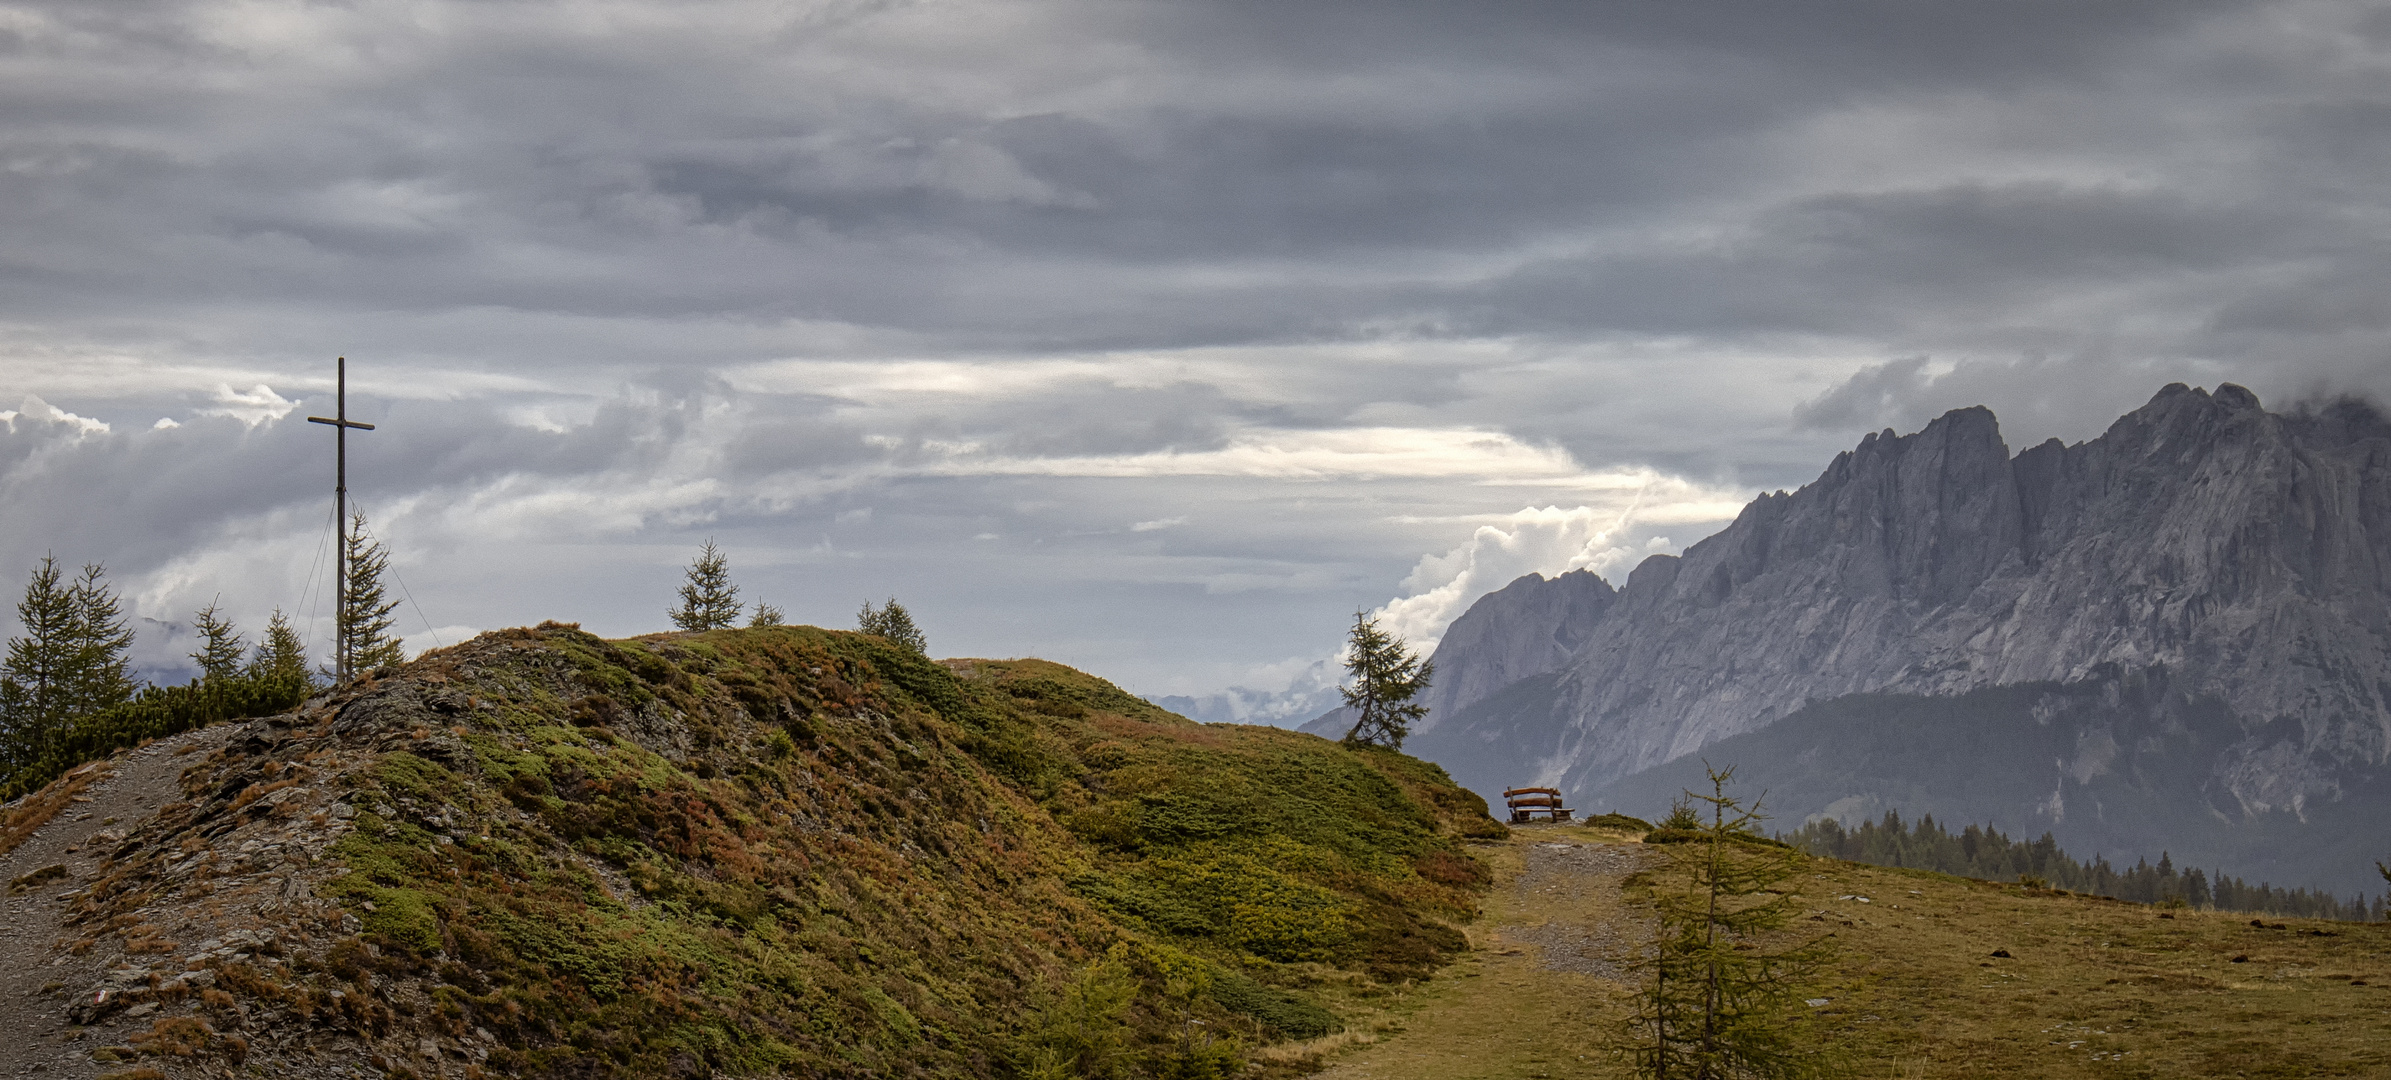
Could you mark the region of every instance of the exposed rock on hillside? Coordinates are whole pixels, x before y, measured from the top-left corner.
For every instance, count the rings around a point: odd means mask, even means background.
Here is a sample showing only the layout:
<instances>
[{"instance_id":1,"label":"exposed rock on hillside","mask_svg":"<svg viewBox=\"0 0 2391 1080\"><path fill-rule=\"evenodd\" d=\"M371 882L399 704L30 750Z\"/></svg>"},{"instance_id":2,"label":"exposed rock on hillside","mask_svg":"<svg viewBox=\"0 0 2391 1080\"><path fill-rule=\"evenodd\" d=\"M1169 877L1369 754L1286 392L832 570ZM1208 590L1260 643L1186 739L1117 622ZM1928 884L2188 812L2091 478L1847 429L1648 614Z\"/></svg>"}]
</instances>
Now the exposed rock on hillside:
<instances>
[{"instance_id":1,"label":"exposed rock on hillside","mask_svg":"<svg viewBox=\"0 0 2391 1080\"><path fill-rule=\"evenodd\" d=\"M12 960L55 975L0 1002L24 1059L70 1075L139 1066L179 1074L352 1075L357 1068L421 1075L997 1075L1045 1065L1211 1075L1240 1069L1241 1045L1325 1033L1336 1017L1302 986L1365 994L1424 972L1464 943L1448 923L1469 916L1487 875L1460 845L1464 832L1500 834L1480 801L1422 762L1274 730L1194 726L1086 675L1036 661L930 663L863 636L792 627L609 641L555 624L482 636L269 720L182 736L197 752L161 759L162 743L61 783L121 783L131 761L156 774L166 805L128 804L120 824L56 820L0 860L24 898L12 901ZM52 873L21 866L61 842L94 854Z\"/></svg>"},{"instance_id":2,"label":"exposed rock on hillside","mask_svg":"<svg viewBox=\"0 0 2391 1080\"><path fill-rule=\"evenodd\" d=\"M1560 663L1539 650L1549 624L1526 617L1517 632L1448 637L1436 657L1440 671L1538 670L1524 679L1456 684L1411 749L1441 762L1480 791L1534 780L1596 798L1611 781L1774 723L1807 705L1870 692L1938 699L1988 687L2136 679L2169 687L2157 723L2225 725L2200 737L2218 746L2188 774L2143 780L2190 787L2223 819L2248 820L2344 798L2391 762L2391 422L2356 402L2288 415L2267 413L2247 390L2227 384L2212 393L2173 384L2095 439L2069 447L2052 440L2011 457L1987 409L1958 409L1913 435L1873 434L1799 491L1756 499L1730 527L1675 556L1647 559L1602 613L1567 630L1580 640ZM1490 622L1531 605L1505 594L1576 591L1579 587L1526 581L1480 602ZM2060 764L2045 777L2064 806L2063 778L2098 767ZM1516 659L1500 654L1519 638L1539 641ZM2099 814L2079 801L2077 819Z\"/></svg>"}]
</instances>

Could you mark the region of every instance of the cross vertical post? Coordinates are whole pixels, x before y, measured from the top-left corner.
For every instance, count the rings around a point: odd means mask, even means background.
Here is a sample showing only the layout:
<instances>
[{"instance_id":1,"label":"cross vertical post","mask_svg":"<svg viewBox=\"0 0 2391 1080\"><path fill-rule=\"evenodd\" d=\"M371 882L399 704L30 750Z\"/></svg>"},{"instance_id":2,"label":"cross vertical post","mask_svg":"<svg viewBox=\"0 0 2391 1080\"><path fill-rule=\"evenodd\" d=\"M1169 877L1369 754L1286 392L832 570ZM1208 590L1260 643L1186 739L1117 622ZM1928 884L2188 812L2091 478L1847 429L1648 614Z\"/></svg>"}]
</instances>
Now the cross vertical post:
<instances>
[{"instance_id":1,"label":"cross vertical post","mask_svg":"<svg viewBox=\"0 0 2391 1080\"><path fill-rule=\"evenodd\" d=\"M339 540L334 573L336 603L335 616L335 678L337 683L346 683L350 677L346 602L348 585L349 523L346 509L345 460L345 438L348 429L373 430L375 425L348 420L345 409L345 356L336 359L337 367L336 415L332 418L310 416L309 422L331 425L336 429L336 520Z\"/></svg>"}]
</instances>

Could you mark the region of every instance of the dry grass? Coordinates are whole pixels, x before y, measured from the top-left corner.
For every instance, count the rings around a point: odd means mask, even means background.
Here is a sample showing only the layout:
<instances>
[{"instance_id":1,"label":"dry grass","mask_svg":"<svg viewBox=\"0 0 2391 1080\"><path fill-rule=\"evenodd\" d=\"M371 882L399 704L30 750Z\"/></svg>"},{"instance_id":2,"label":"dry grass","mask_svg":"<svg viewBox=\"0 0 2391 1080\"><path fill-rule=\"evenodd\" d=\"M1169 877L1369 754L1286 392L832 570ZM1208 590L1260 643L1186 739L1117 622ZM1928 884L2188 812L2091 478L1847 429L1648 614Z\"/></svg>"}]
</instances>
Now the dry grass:
<instances>
[{"instance_id":1,"label":"dry grass","mask_svg":"<svg viewBox=\"0 0 2391 1080\"><path fill-rule=\"evenodd\" d=\"M63 864L52 864L21 876L11 881L8 888L8 893L14 895L40 887L53 881L62 880L69 876L69 872Z\"/></svg>"},{"instance_id":2,"label":"dry grass","mask_svg":"<svg viewBox=\"0 0 2391 1080\"><path fill-rule=\"evenodd\" d=\"M1808 913L1796 928L1834 931L1844 950L1815 1019L1828 1033L1841 1075L1896 1078L2377 1077L2391 1072L2391 925L2268 919L2254 927L2249 914L2178 911L1823 860L1793 882ZM1624 1077L1622 1064L1597 1048L1626 1011L1624 986L1545 969L1538 949L1514 944L1515 936L1546 921L1587 923L1614 914L1600 890L1524 895L1518 886L1524 846L1541 840L1612 841L1585 830L1535 829L1492 851L1499 878L1485 917L1470 932L1477 951L1423 986L1408 1008L1390 1010L1381 1042L1336 1055L1325 1077Z\"/></svg>"},{"instance_id":3,"label":"dry grass","mask_svg":"<svg viewBox=\"0 0 2391 1080\"><path fill-rule=\"evenodd\" d=\"M61 812L75 803L83 791L96 782L114 773L103 761L85 765L23 799L0 819L0 855L8 854Z\"/></svg>"},{"instance_id":4,"label":"dry grass","mask_svg":"<svg viewBox=\"0 0 2391 1080\"><path fill-rule=\"evenodd\" d=\"M1323 1053L1330 1066L1320 1075L1338 1080L1457 1080L1461 1078L1567 1077L1621 1075L1600 1045L1626 1007L1626 987L1590 976L1544 969L1540 951L1517 936L1547 922L1601 923L1610 920L1641 920L1640 913L1622 906L1613 889L1553 889L1549 881L1522 888L1527 844L1561 838L1553 829L1519 829L1508 843L1478 846L1473 852L1495 869L1497 883L1484 904L1485 915L1469 929L1473 952L1423 984L1378 1003L1339 1002L1341 1012L1366 1005L1357 1026L1369 1037L1338 1053ZM1573 829L1567 839L1600 842L1608 835Z\"/></svg>"}]
</instances>

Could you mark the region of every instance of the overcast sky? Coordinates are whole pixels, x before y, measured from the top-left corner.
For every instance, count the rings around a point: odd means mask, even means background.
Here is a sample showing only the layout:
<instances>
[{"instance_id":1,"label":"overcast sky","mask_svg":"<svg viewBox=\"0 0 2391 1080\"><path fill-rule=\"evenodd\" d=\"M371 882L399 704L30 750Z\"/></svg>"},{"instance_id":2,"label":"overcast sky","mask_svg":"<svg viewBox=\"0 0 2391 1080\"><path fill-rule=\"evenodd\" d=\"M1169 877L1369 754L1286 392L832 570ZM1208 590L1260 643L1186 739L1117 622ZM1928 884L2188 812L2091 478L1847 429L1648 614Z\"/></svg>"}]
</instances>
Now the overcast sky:
<instances>
[{"instance_id":1,"label":"overcast sky","mask_svg":"<svg viewBox=\"0 0 2391 1080\"><path fill-rule=\"evenodd\" d=\"M320 614L330 484L332 357L352 365L352 488L396 553L412 646L555 617L610 635L654 631L698 542L716 537L743 588L801 621L846 627L865 598L905 600L941 655L1048 656L1153 694L1278 686L1334 649L1353 610L1379 607L1416 641L1516 573L1592 566L1609 576L1717 530L1754 491L1801 485L1865 432L1985 403L2013 444L2089 437L2169 381L2245 383L2278 409L2325 394L2391 395L2391 6L2363 3L1598 0L1578 3L566 2L0 2L0 571L16 582L41 554L106 563L143 618L178 622L214 597L250 628L273 607ZM151 626L150 663L178 649Z\"/></svg>"}]
</instances>

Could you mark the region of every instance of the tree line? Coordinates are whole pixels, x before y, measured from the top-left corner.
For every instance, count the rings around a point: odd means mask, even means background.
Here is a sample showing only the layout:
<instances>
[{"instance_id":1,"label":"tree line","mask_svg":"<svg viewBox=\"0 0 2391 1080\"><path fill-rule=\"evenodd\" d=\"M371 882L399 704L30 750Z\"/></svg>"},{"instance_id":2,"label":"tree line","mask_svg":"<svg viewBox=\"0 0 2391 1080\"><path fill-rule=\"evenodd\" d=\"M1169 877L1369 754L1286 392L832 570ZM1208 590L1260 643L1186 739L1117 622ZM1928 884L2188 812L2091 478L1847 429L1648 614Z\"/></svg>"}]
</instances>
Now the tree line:
<instances>
[{"instance_id":1,"label":"tree line","mask_svg":"<svg viewBox=\"0 0 2391 1080\"><path fill-rule=\"evenodd\" d=\"M679 630L695 632L729 628L738 625L743 612L747 613L746 625L751 628L783 625L782 609L758 599L750 610L739 601L740 588L731 579L727 555L709 538L685 572L685 579L678 591L678 603L667 609L667 616ZM917 655L927 656L926 635L918 628L909 611L893 597L877 607L867 600L858 615L857 631L878 636Z\"/></svg>"},{"instance_id":2,"label":"tree line","mask_svg":"<svg viewBox=\"0 0 2391 1080\"><path fill-rule=\"evenodd\" d=\"M108 581L104 565L91 562L72 574L49 554L35 565L16 609L22 632L8 641L0 667L0 801L34 790L77 765L139 742L230 719L271 715L295 708L325 684L344 658L349 672L370 672L405 658L392 616L398 605L384 584L389 554L358 513L339 553L349 583L335 610L337 653L322 673L311 668L302 636L278 606L254 646L215 601L192 617L199 647L189 655L199 673L184 685L155 685L136 679L129 659L135 635L118 591Z\"/></svg>"},{"instance_id":3,"label":"tree line","mask_svg":"<svg viewBox=\"0 0 2391 1080\"><path fill-rule=\"evenodd\" d=\"M77 765L122 747L227 719L270 715L295 708L340 673L367 674L405 659L393 616L399 602L384 585L390 554L356 512L338 552L346 586L336 603L334 656L321 670L310 666L303 639L278 606L254 648L215 602L194 614L199 674L183 686L146 685L136 679L128 657L135 637L120 596L96 562L71 575L49 554L36 565L17 610L24 632L9 641L0 669L0 801L29 792ZM1425 710L1414 698L1429 686L1433 666L1364 613L1356 613L1345 664L1353 680L1343 693L1357 717L1344 742L1398 748ZM781 625L783 611L765 600L743 605L724 552L709 538L689 566L668 617L683 631ZM928 640L907 609L893 597L880 604L863 603L855 628L926 657Z\"/></svg>"},{"instance_id":4,"label":"tree line","mask_svg":"<svg viewBox=\"0 0 2391 1080\"><path fill-rule=\"evenodd\" d=\"M2118 869L2099 856L2086 863L2067 855L2049 831L2036 840L2014 839L1989 826L1970 825L1953 834L1928 814L1911 825L1889 810L1880 821L1865 821L1851 829L1828 817L1779 836L1782 840L1815 854L1876 865L1922 869L1981 879L2019 882L2136 902L2345 921L2384 919L2390 897L2340 899L2327 892L2275 887L2197 868L2178 869L2166 852L2155 866L2140 858L2132 868Z\"/></svg>"},{"instance_id":5,"label":"tree line","mask_svg":"<svg viewBox=\"0 0 2391 1080\"><path fill-rule=\"evenodd\" d=\"M1352 682L1340 688L1346 705L1356 717L1342 741L1349 746L1378 746L1399 750L1411 728L1426 712L1426 706L1414 700L1432 684L1433 664L1408 646L1404 639L1385 630L1366 612L1356 612L1349 632L1344 664ZM686 569L675 603L665 613L679 630L697 632L736 627L744 614L749 628L781 625L782 610L758 599L751 609L742 605L739 586L732 580L727 555L709 538ZM878 607L866 601L857 617L857 631L875 635L918 655L927 655L927 640L905 607L892 597Z\"/></svg>"},{"instance_id":6,"label":"tree line","mask_svg":"<svg viewBox=\"0 0 2391 1080\"><path fill-rule=\"evenodd\" d=\"M201 647L190 655L199 668L198 676L180 687L138 684L128 661L134 636L117 591L108 583L103 565L89 564L70 578L51 555L41 558L16 609L24 632L9 640L0 669L0 799L11 799L36 789L79 764L124 746L228 719L278 713L297 706L316 688L301 638L278 608L253 651L214 602L194 615Z\"/></svg>"}]
</instances>

